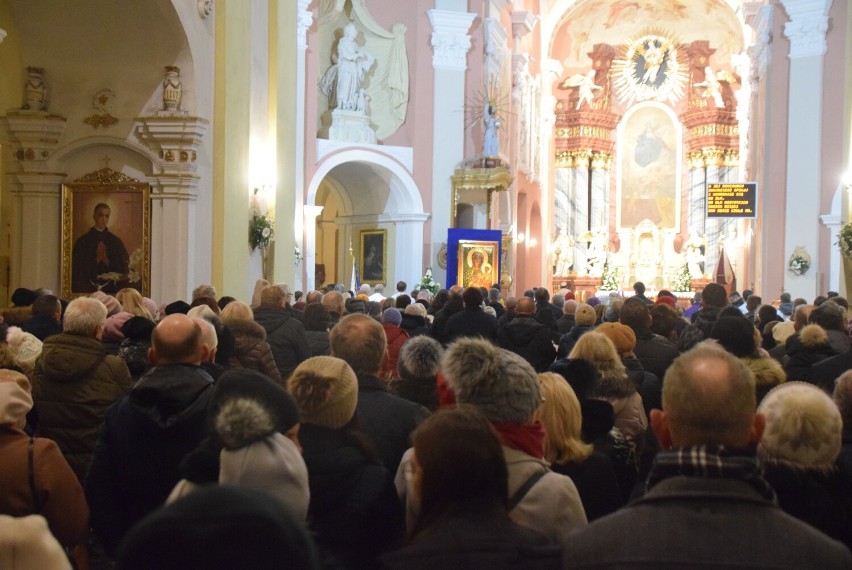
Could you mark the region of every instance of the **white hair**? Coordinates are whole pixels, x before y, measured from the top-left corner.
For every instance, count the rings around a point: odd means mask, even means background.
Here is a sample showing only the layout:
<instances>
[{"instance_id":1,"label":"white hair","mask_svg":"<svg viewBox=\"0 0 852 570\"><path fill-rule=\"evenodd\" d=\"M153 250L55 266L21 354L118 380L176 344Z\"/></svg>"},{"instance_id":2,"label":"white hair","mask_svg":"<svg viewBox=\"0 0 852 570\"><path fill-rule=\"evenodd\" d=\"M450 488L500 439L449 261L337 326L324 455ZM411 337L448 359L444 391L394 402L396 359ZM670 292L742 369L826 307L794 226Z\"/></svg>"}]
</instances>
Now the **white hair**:
<instances>
[{"instance_id":1,"label":"white hair","mask_svg":"<svg viewBox=\"0 0 852 570\"><path fill-rule=\"evenodd\" d=\"M99 327L103 325L107 317L107 307L100 301L90 297L80 297L70 302L65 312L63 323L63 333L94 337Z\"/></svg>"}]
</instances>

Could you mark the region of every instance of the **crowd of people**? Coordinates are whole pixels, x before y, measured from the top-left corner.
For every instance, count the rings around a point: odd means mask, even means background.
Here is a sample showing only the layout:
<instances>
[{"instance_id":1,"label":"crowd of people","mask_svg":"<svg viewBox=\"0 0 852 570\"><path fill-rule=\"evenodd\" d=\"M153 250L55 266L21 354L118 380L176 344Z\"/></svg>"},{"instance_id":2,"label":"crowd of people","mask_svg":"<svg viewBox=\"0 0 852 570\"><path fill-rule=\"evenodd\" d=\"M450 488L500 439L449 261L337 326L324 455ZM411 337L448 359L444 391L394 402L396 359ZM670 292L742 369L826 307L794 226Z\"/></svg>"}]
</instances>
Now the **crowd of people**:
<instances>
[{"instance_id":1,"label":"crowd of people","mask_svg":"<svg viewBox=\"0 0 852 570\"><path fill-rule=\"evenodd\" d=\"M850 568L852 540L852 343L847 300L832 292L808 302L783 293L776 304L711 282L688 304L663 289L651 300L638 282L631 297L579 298L567 287L550 293L544 286L507 298L497 286L408 291L404 281L386 298L382 285L350 291L336 285L305 293L260 280L249 304L199 285L190 298L161 305L130 288L66 301L47 290L16 290L0 332L0 568L401 568L537 568L676 567Z\"/></svg>"}]
</instances>

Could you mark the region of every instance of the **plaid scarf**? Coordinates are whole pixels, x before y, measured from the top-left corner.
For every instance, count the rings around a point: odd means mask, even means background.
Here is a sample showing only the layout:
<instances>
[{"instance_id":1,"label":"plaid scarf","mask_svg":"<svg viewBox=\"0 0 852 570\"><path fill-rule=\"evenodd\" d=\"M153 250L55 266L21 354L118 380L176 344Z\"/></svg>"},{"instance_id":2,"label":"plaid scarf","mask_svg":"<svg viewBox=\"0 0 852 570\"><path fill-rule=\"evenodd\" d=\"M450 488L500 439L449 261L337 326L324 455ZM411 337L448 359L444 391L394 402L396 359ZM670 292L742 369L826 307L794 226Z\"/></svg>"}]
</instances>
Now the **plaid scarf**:
<instances>
[{"instance_id":1,"label":"plaid scarf","mask_svg":"<svg viewBox=\"0 0 852 570\"><path fill-rule=\"evenodd\" d=\"M753 455L737 454L721 446L703 445L658 452L647 480L647 486L649 490L659 482L667 478L678 476L735 479L750 484L762 497L776 504L776 496L774 490L763 477L756 459Z\"/></svg>"}]
</instances>

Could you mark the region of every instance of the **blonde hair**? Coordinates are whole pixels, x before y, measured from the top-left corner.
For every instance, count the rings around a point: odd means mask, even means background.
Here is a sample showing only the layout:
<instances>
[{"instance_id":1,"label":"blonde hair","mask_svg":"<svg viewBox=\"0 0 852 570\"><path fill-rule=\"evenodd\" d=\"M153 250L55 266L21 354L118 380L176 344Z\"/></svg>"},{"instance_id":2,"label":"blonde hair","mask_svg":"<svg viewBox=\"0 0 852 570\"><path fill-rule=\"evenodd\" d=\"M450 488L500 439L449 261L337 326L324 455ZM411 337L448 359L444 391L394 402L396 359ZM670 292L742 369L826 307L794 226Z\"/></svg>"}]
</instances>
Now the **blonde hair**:
<instances>
[{"instance_id":1,"label":"blonde hair","mask_svg":"<svg viewBox=\"0 0 852 570\"><path fill-rule=\"evenodd\" d=\"M226 325L229 321L240 320L254 320L253 310L248 304L238 301L232 301L226 305L220 314L221 319Z\"/></svg>"},{"instance_id":2,"label":"blonde hair","mask_svg":"<svg viewBox=\"0 0 852 570\"><path fill-rule=\"evenodd\" d=\"M590 456L594 447L581 441L582 417L580 403L574 391L561 375L550 372L538 374L543 401L533 415L533 419L542 423L546 431L545 444L545 459L552 463L581 462Z\"/></svg>"},{"instance_id":3,"label":"blonde hair","mask_svg":"<svg viewBox=\"0 0 852 570\"><path fill-rule=\"evenodd\" d=\"M626 369L612 341L602 333L591 331L584 334L580 337L569 355L570 359L582 358L593 362L602 374L610 371L614 371L622 374L626 374Z\"/></svg>"},{"instance_id":4,"label":"blonde hair","mask_svg":"<svg viewBox=\"0 0 852 570\"><path fill-rule=\"evenodd\" d=\"M144 307L142 295L136 289L130 288L124 288L115 293L115 298L120 304L123 311L133 314L135 316L143 317L153 321L154 319L151 313Z\"/></svg>"}]
</instances>

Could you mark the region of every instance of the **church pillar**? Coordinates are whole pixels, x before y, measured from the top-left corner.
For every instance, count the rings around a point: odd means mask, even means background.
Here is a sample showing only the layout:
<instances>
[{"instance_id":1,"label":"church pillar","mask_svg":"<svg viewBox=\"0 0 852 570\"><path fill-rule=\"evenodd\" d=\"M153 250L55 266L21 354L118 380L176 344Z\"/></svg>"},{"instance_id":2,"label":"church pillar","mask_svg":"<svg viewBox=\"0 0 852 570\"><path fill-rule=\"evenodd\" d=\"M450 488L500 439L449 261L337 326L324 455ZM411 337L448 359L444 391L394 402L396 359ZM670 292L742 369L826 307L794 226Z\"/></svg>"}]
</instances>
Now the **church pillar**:
<instances>
[{"instance_id":1,"label":"church pillar","mask_svg":"<svg viewBox=\"0 0 852 570\"><path fill-rule=\"evenodd\" d=\"M711 281L715 281L715 275L716 269L720 255L720 250L723 244L722 240L723 236L722 220L718 218L708 218L705 223L706 238L705 259L705 274L710 275ZM704 149L705 169L705 178L707 184L721 182L720 176L721 160L721 152L716 149Z\"/></svg>"},{"instance_id":2,"label":"church pillar","mask_svg":"<svg viewBox=\"0 0 852 570\"><path fill-rule=\"evenodd\" d=\"M705 225L706 221L706 179L704 158L702 153L698 152L690 155L689 162L689 180L687 220L687 235L694 232L697 236L701 237L705 235L706 231Z\"/></svg>"},{"instance_id":3,"label":"church pillar","mask_svg":"<svg viewBox=\"0 0 852 570\"><path fill-rule=\"evenodd\" d=\"M464 114L459 111L465 106L465 72L467 68L466 57L471 45L471 39L468 31L476 14L467 12L467 2L462 0L438 0L435 8L427 11L433 32L431 39L433 50L432 64L434 71L433 90L432 197L431 212L432 218L429 257L435 280L446 284L446 272L439 267L437 256L442 244L447 241L447 228L451 227L451 192L451 179L456 167L464 158ZM419 274L422 268L418 267L415 274ZM409 275L398 271L398 275Z\"/></svg>"},{"instance_id":4,"label":"church pillar","mask_svg":"<svg viewBox=\"0 0 852 570\"><path fill-rule=\"evenodd\" d=\"M47 159L58 146L66 125L66 119L43 111L10 111L4 120L12 147L16 148L14 155L19 170L8 175L12 188L14 206L11 250L10 289L21 287L33 288L47 287L60 292L61 234L61 186L67 175L47 171ZM35 251L40 253L36 256L31 255Z\"/></svg>"},{"instance_id":5,"label":"church pillar","mask_svg":"<svg viewBox=\"0 0 852 570\"><path fill-rule=\"evenodd\" d=\"M151 204L151 298L164 302L187 298L192 288L198 284L192 282L195 271L195 257L191 253L194 241L200 233L196 224L196 205L199 177L196 173L196 157L209 122L203 118L180 116L137 117L135 129L138 139L160 158L155 167L155 174L149 177Z\"/></svg>"},{"instance_id":6,"label":"church pillar","mask_svg":"<svg viewBox=\"0 0 852 570\"><path fill-rule=\"evenodd\" d=\"M303 205L304 215L305 236L304 247L302 251L305 273L304 292L310 291L316 288L315 280L316 256L316 220L323 210L323 206Z\"/></svg>"},{"instance_id":7,"label":"church pillar","mask_svg":"<svg viewBox=\"0 0 852 570\"><path fill-rule=\"evenodd\" d=\"M608 229L609 225L610 199L610 180L609 171L611 158L609 154L597 152L592 154L591 163L591 195L593 199L591 206L592 210L591 219L591 229Z\"/></svg>"},{"instance_id":8,"label":"church pillar","mask_svg":"<svg viewBox=\"0 0 852 570\"><path fill-rule=\"evenodd\" d=\"M559 230L566 228L569 235L576 235L575 220L575 182L573 172L574 161L570 152L564 152L557 156L555 174L555 191L554 226Z\"/></svg>"},{"instance_id":9,"label":"church pillar","mask_svg":"<svg viewBox=\"0 0 852 570\"><path fill-rule=\"evenodd\" d=\"M821 292L821 280L826 268L821 266L819 254L819 226L817 222L820 211L819 190L821 186L821 139L823 80L823 61L826 50L826 34L831 0L781 0L790 19L784 26L784 34L790 41L789 59L790 63L788 116L788 133L796 133L787 137L787 170L784 257L784 289L794 297L812 299ZM810 254L812 261L811 270L798 277L786 270L787 261L795 248L802 246Z\"/></svg>"},{"instance_id":10,"label":"church pillar","mask_svg":"<svg viewBox=\"0 0 852 570\"><path fill-rule=\"evenodd\" d=\"M588 187L589 183L589 162L591 155L591 151L585 150L575 152L575 168L573 168L575 193L574 197L575 203L575 215L574 220L575 228L578 233L582 233L591 230L588 219L590 206L589 201Z\"/></svg>"}]
</instances>

